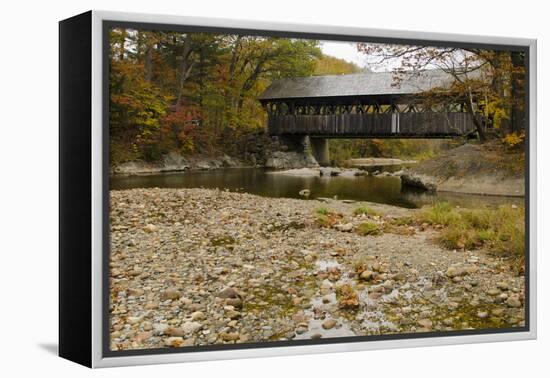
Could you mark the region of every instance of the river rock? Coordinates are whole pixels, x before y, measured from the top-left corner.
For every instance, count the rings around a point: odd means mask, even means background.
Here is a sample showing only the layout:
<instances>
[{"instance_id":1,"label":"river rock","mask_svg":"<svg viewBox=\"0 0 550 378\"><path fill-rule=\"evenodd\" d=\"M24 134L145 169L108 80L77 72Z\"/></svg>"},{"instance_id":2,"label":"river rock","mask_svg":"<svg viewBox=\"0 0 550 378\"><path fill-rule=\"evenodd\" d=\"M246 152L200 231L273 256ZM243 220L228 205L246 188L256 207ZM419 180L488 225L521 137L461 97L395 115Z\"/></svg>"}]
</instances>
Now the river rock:
<instances>
[{"instance_id":1,"label":"river rock","mask_svg":"<svg viewBox=\"0 0 550 378\"><path fill-rule=\"evenodd\" d=\"M231 297L233 298L228 298L225 300L225 304L234 306L236 308L240 308L243 306L243 302L241 298L237 297Z\"/></svg>"},{"instance_id":2,"label":"river rock","mask_svg":"<svg viewBox=\"0 0 550 378\"><path fill-rule=\"evenodd\" d=\"M128 295L133 296L139 297L140 296L144 294L144 290L142 289L138 289L130 288L128 291Z\"/></svg>"},{"instance_id":3,"label":"river rock","mask_svg":"<svg viewBox=\"0 0 550 378\"><path fill-rule=\"evenodd\" d=\"M421 319L417 321L417 324L424 328L429 329L431 329L433 325L432 321L429 319Z\"/></svg>"},{"instance_id":4,"label":"river rock","mask_svg":"<svg viewBox=\"0 0 550 378\"><path fill-rule=\"evenodd\" d=\"M136 341L139 343L140 343L148 339L153 336L153 332L149 331L144 331L146 332L141 332L136 335L134 339Z\"/></svg>"},{"instance_id":5,"label":"river rock","mask_svg":"<svg viewBox=\"0 0 550 378\"><path fill-rule=\"evenodd\" d=\"M232 298L240 298L240 293L239 295L238 291L231 287L229 287L219 292L217 295L220 298L227 298L225 299Z\"/></svg>"},{"instance_id":6,"label":"river rock","mask_svg":"<svg viewBox=\"0 0 550 378\"><path fill-rule=\"evenodd\" d=\"M353 223L347 223L345 224L338 224L333 227L336 228L336 229L342 232L351 232L353 228Z\"/></svg>"},{"instance_id":7,"label":"river rock","mask_svg":"<svg viewBox=\"0 0 550 378\"><path fill-rule=\"evenodd\" d=\"M164 323L157 323L153 324L153 329L156 333L161 335L165 333L168 330L169 326L168 324Z\"/></svg>"},{"instance_id":8,"label":"river rock","mask_svg":"<svg viewBox=\"0 0 550 378\"><path fill-rule=\"evenodd\" d=\"M152 233L158 231L158 227L152 224L147 224L147 225L143 227L143 230L149 233Z\"/></svg>"},{"instance_id":9,"label":"river rock","mask_svg":"<svg viewBox=\"0 0 550 378\"><path fill-rule=\"evenodd\" d=\"M330 177L339 176L341 173L342 175L342 170L338 168L333 168L327 167L329 168L320 168L319 173L320 171L320 176Z\"/></svg>"},{"instance_id":10,"label":"river rock","mask_svg":"<svg viewBox=\"0 0 550 378\"><path fill-rule=\"evenodd\" d=\"M461 276L469 274L467 273L469 272L465 269L460 267L456 267L452 266L453 267L449 267L446 272L447 277L452 278L458 277Z\"/></svg>"},{"instance_id":11,"label":"river rock","mask_svg":"<svg viewBox=\"0 0 550 378\"><path fill-rule=\"evenodd\" d=\"M519 295L511 295L506 301L506 303L509 307L518 308L522 306L522 304L520 300Z\"/></svg>"},{"instance_id":12,"label":"river rock","mask_svg":"<svg viewBox=\"0 0 550 378\"><path fill-rule=\"evenodd\" d=\"M197 321L204 320L205 318L205 314L201 311L196 311L191 314L191 317L193 321Z\"/></svg>"},{"instance_id":13,"label":"river rock","mask_svg":"<svg viewBox=\"0 0 550 378\"><path fill-rule=\"evenodd\" d=\"M308 189L303 189L299 191L299 195L303 197L309 197L311 193L312 192Z\"/></svg>"},{"instance_id":14,"label":"river rock","mask_svg":"<svg viewBox=\"0 0 550 378\"><path fill-rule=\"evenodd\" d=\"M181 327L183 331L187 334L190 334L195 332L202 328L202 324L201 323L192 321L193 322L185 322Z\"/></svg>"},{"instance_id":15,"label":"river rock","mask_svg":"<svg viewBox=\"0 0 550 378\"><path fill-rule=\"evenodd\" d=\"M331 318L326 320L322 323L322 327L326 330L328 330L334 328L338 322L334 319Z\"/></svg>"},{"instance_id":16,"label":"river rock","mask_svg":"<svg viewBox=\"0 0 550 378\"><path fill-rule=\"evenodd\" d=\"M164 333L166 335L170 336L181 337L185 336L186 332L181 328L175 327L168 327Z\"/></svg>"},{"instance_id":17,"label":"river rock","mask_svg":"<svg viewBox=\"0 0 550 378\"><path fill-rule=\"evenodd\" d=\"M171 347L179 347L183 345L184 344L184 340L183 337L170 337L166 339L165 344L166 346Z\"/></svg>"},{"instance_id":18,"label":"river rock","mask_svg":"<svg viewBox=\"0 0 550 378\"><path fill-rule=\"evenodd\" d=\"M161 295L161 299L164 300L168 300L168 299L172 300L176 300L179 299L182 295L182 294L179 290L175 288L165 290Z\"/></svg>"},{"instance_id":19,"label":"river rock","mask_svg":"<svg viewBox=\"0 0 550 378\"><path fill-rule=\"evenodd\" d=\"M220 339L227 342L231 341L235 341L239 340L240 336L238 333L228 332L224 332L219 334Z\"/></svg>"},{"instance_id":20,"label":"river rock","mask_svg":"<svg viewBox=\"0 0 550 378\"><path fill-rule=\"evenodd\" d=\"M502 308L495 308L491 310L491 314L498 317L503 315L504 313L504 309Z\"/></svg>"},{"instance_id":21,"label":"river rock","mask_svg":"<svg viewBox=\"0 0 550 378\"><path fill-rule=\"evenodd\" d=\"M225 312L225 316L233 320L237 319L241 317L241 313L237 311L233 310L230 310Z\"/></svg>"},{"instance_id":22,"label":"river rock","mask_svg":"<svg viewBox=\"0 0 550 378\"><path fill-rule=\"evenodd\" d=\"M306 333L308 330L308 328L304 326L300 326L296 328L295 332L299 335Z\"/></svg>"},{"instance_id":23,"label":"river rock","mask_svg":"<svg viewBox=\"0 0 550 378\"><path fill-rule=\"evenodd\" d=\"M360 278L364 280L371 280L374 276L375 273L374 272L369 270L365 270L360 274Z\"/></svg>"},{"instance_id":24,"label":"river rock","mask_svg":"<svg viewBox=\"0 0 550 378\"><path fill-rule=\"evenodd\" d=\"M407 275L406 274L402 272L398 272L392 276L392 279L396 281L403 281L407 279Z\"/></svg>"},{"instance_id":25,"label":"river rock","mask_svg":"<svg viewBox=\"0 0 550 378\"><path fill-rule=\"evenodd\" d=\"M509 290L509 286L507 282L498 282L496 285L498 289L502 290L503 291Z\"/></svg>"}]
</instances>

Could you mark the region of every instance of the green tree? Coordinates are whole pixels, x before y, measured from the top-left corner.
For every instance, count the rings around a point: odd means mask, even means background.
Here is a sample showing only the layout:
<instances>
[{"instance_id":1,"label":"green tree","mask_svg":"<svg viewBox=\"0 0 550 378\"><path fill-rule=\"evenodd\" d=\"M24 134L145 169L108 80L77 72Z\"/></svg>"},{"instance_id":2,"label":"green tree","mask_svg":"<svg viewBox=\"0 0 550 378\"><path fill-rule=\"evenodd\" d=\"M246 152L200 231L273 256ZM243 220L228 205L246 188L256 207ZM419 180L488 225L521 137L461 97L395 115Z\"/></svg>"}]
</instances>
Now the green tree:
<instances>
[{"instance_id":1,"label":"green tree","mask_svg":"<svg viewBox=\"0 0 550 378\"><path fill-rule=\"evenodd\" d=\"M249 133L265 129L265 114L256 98L275 78L313 75L317 60L321 55L317 41L294 39L206 33L184 33L116 28L110 31L110 103L111 161L116 162L129 159L157 159L170 150L178 150L184 153L212 153L224 151L231 145L241 146L239 142Z\"/></svg>"},{"instance_id":2,"label":"green tree","mask_svg":"<svg viewBox=\"0 0 550 378\"><path fill-rule=\"evenodd\" d=\"M347 74L360 73L366 70L351 62L342 59L322 54L316 61L314 75L336 75Z\"/></svg>"}]
</instances>

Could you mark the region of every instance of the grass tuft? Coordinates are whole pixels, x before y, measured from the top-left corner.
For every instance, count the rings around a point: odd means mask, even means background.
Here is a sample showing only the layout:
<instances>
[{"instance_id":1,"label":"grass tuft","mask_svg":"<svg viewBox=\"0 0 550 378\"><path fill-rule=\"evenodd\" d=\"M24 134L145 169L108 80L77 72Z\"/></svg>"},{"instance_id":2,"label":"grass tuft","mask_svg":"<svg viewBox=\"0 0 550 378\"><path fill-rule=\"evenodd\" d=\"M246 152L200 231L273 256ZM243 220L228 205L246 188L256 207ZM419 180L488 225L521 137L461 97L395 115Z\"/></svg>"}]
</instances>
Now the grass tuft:
<instances>
[{"instance_id":1,"label":"grass tuft","mask_svg":"<svg viewBox=\"0 0 550 378\"><path fill-rule=\"evenodd\" d=\"M343 217L341 214L336 213L329 209L325 207L320 207L315 210L316 216L317 214L316 222L319 226L329 228L338 223Z\"/></svg>"},{"instance_id":2,"label":"grass tuft","mask_svg":"<svg viewBox=\"0 0 550 378\"><path fill-rule=\"evenodd\" d=\"M472 249L484 247L491 251L523 259L525 251L525 209L521 206L502 205L495 209L491 208L467 209L455 208L444 202L439 202L419 213L416 222L443 226L438 239L443 246L452 249Z\"/></svg>"},{"instance_id":3,"label":"grass tuft","mask_svg":"<svg viewBox=\"0 0 550 378\"><path fill-rule=\"evenodd\" d=\"M377 211L365 205L364 205L355 209L353 213L357 216L358 215L378 216L381 214Z\"/></svg>"},{"instance_id":4,"label":"grass tuft","mask_svg":"<svg viewBox=\"0 0 550 378\"><path fill-rule=\"evenodd\" d=\"M332 212L327 208L325 207L319 207L314 211L319 215L327 215Z\"/></svg>"},{"instance_id":5,"label":"grass tuft","mask_svg":"<svg viewBox=\"0 0 550 378\"><path fill-rule=\"evenodd\" d=\"M358 234L363 235L361 236L374 235L380 235L382 232L380 226L375 223L371 222L364 222L360 224L359 224L356 229Z\"/></svg>"}]
</instances>

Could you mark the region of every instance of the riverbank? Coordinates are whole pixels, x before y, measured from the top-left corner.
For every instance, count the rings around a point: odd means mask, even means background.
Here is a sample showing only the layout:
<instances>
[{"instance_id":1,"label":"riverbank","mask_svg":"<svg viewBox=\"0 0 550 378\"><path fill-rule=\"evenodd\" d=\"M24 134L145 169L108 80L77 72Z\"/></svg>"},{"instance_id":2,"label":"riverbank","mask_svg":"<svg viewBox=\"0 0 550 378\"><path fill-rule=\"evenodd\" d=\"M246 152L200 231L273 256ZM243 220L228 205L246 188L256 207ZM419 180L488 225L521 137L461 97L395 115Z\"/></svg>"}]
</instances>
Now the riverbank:
<instances>
[{"instance_id":1,"label":"riverbank","mask_svg":"<svg viewBox=\"0 0 550 378\"><path fill-rule=\"evenodd\" d=\"M161 161L154 162L132 161L119 164L111 168L111 175L137 176L171 172L198 171L205 171L232 168L262 168L271 169L274 174L307 177L323 176L328 177L342 176L351 178L371 174L378 177L399 176L403 185L419 188L423 190L467 194L518 197L525 197L525 185L524 168L525 160L523 152L507 149L499 142L490 142L482 145L469 143L441 153L435 157L418 162L414 161L389 158L375 158L353 159L346 161L344 165L352 168L331 167L321 168L309 154L292 151L280 151L272 150L260 160L242 161L226 155L216 156L206 156L200 155L184 156L174 153L166 154Z\"/></svg>"},{"instance_id":2,"label":"riverbank","mask_svg":"<svg viewBox=\"0 0 550 378\"><path fill-rule=\"evenodd\" d=\"M405 180L414 186L416 182L434 190L468 194L475 194L525 197L525 159L524 152L507 148L497 141L481 144L475 144L469 143L447 151L443 152L434 158L422 161L411 167Z\"/></svg>"},{"instance_id":3,"label":"riverbank","mask_svg":"<svg viewBox=\"0 0 550 378\"><path fill-rule=\"evenodd\" d=\"M403 233L363 233L361 224L368 222L382 225L396 218L405 217L417 211L385 205L366 203L349 203L327 199L323 202L281 198L266 198L248 194L206 189L135 189L111 192L111 349L133 349L335 337L346 336L513 327L522 325L524 317L523 302L524 277L514 274L508 261L481 250L447 250L432 241L439 231L434 227L423 225L406 226ZM329 227L319 225L319 214L325 211L338 214Z\"/></svg>"},{"instance_id":4,"label":"riverbank","mask_svg":"<svg viewBox=\"0 0 550 378\"><path fill-rule=\"evenodd\" d=\"M183 156L177 153L172 152L163 156L161 160L153 162L149 162L140 160L124 162L111 167L111 174L120 175L141 175L172 172L182 172L190 170L208 170L224 168L233 168L246 167L246 164L238 160L227 155L213 156L205 156L201 155L189 156Z\"/></svg>"}]
</instances>

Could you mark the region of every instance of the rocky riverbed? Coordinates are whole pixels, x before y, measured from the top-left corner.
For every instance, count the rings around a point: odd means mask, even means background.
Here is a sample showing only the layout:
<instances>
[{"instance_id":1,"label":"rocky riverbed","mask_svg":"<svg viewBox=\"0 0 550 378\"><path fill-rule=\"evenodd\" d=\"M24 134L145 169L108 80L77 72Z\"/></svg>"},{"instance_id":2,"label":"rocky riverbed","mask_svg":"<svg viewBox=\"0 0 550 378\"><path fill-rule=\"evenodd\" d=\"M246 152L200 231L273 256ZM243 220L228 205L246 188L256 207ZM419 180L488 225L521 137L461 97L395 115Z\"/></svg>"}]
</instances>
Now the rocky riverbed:
<instances>
[{"instance_id":1,"label":"rocky riverbed","mask_svg":"<svg viewBox=\"0 0 550 378\"><path fill-rule=\"evenodd\" d=\"M381 224L414 211L390 206L369 204L372 214L354 215L354 209L363 204L325 199L323 203L313 200L277 199L217 190L197 189L133 189L111 192L110 329L112 350L121 350L300 339L311 339L346 336L512 327L524 325L524 277L515 275L507 261L482 251L451 251L438 246L432 241L438 230L427 226L409 227L404 232L362 236L355 230L364 221ZM337 222L329 228L317 225L316 209L322 205L339 214Z\"/></svg>"}]
</instances>

